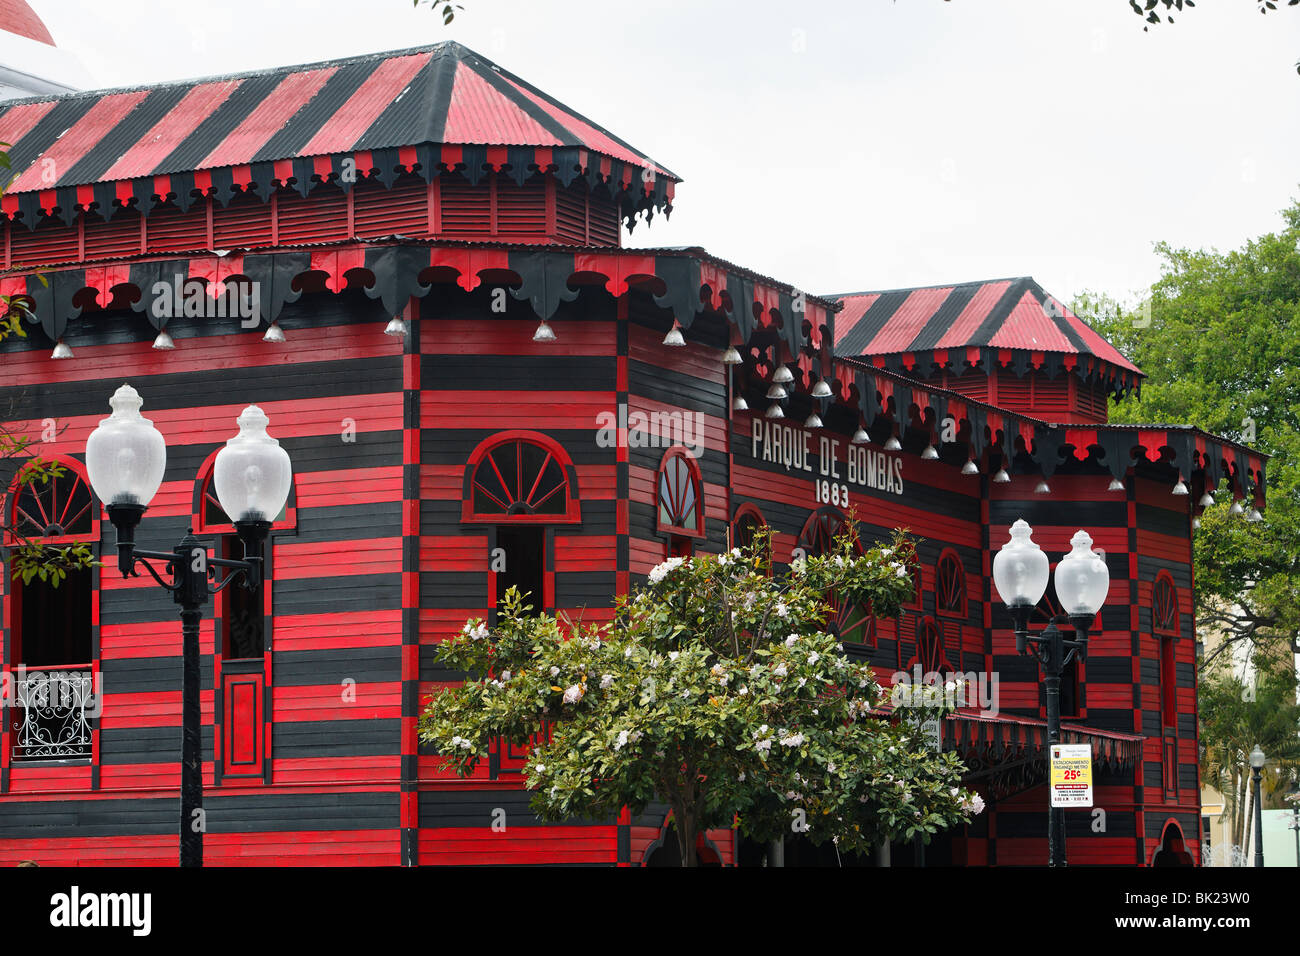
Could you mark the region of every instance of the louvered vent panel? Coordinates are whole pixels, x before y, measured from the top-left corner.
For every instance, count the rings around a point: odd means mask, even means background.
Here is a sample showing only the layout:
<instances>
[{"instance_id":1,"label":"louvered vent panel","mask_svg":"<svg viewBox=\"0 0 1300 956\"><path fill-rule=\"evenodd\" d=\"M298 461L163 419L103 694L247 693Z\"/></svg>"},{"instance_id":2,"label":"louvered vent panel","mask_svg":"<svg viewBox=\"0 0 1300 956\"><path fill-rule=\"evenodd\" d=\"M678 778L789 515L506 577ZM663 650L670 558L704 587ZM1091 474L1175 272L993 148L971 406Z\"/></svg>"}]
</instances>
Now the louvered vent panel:
<instances>
[{"instance_id":1,"label":"louvered vent panel","mask_svg":"<svg viewBox=\"0 0 1300 956\"><path fill-rule=\"evenodd\" d=\"M270 245L272 236L271 223L271 207L269 202L253 195L237 195L224 207L219 203L214 203L214 246L218 249L244 248Z\"/></svg>"},{"instance_id":2,"label":"louvered vent panel","mask_svg":"<svg viewBox=\"0 0 1300 956\"><path fill-rule=\"evenodd\" d=\"M443 235L455 238L484 238L490 236L490 212L491 208L490 187L485 178L476 187L460 176L441 176L438 180L441 191L441 225Z\"/></svg>"},{"instance_id":3,"label":"louvered vent panel","mask_svg":"<svg viewBox=\"0 0 1300 956\"><path fill-rule=\"evenodd\" d=\"M154 207L146 220L147 251L186 251L206 249L208 245L205 203L197 202L184 212L171 203Z\"/></svg>"},{"instance_id":4,"label":"louvered vent panel","mask_svg":"<svg viewBox=\"0 0 1300 956\"><path fill-rule=\"evenodd\" d=\"M429 237L429 219L427 187L423 180L413 174L404 174L388 189L381 183L371 180L359 182L354 186L354 234L359 237L370 238L399 235L415 238Z\"/></svg>"},{"instance_id":5,"label":"louvered vent panel","mask_svg":"<svg viewBox=\"0 0 1300 956\"><path fill-rule=\"evenodd\" d=\"M317 185L305 198L294 190L282 190L277 194L278 240L280 244L318 242L348 238L347 221L347 197L337 186L330 184Z\"/></svg>"},{"instance_id":6,"label":"louvered vent panel","mask_svg":"<svg viewBox=\"0 0 1300 956\"><path fill-rule=\"evenodd\" d=\"M1011 372L1000 372L997 382L997 399L995 404L1003 408L1025 412L1030 410L1032 403L1031 378L1027 376L1022 378Z\"/></svg>"},{"instance_id":7,"label":"louvered vent panel","mask_svg":"<svg viewBox=\"0 0 1300 956\"><path fill-rule=\"evenodd\" d=\"M1039 413L1055 420L1074 411L1070 401L1068 381L1063 374L1049 380L1044 372L1033 372L1032 407Z\"/></svg>"},{"instance_id":8,"label":"louvered vent panel","mask_svg":"<svg viewBox=\"0 0 1300 956\"><path fill-rule=\"evenodd\" d=\"M619 246L621 241L619 205L612 200L592 197L589 210L590 224L590 245Z\"/></svg>"},{"instance_id":9,"label":"louvered vent panel","mask_svg":"<svg viewBox=\"0 0 1300 956\"><path fill-rule=\"evenodd\" d=\"M13 265L47 264L76 261L79 253L78 232L76 228L67 226L59 219L45 217L35 230L30 230L22 223L11 226L12 245L11 254Z\"/></svg>"},{"instance_id":10,"label":"louvered vent panel","mask_svg":"<svg viewBox=\"0 0 1300 956\"><path fill-rule=\"evenodd\" d=\"M949 373L944 378L943 387L976 400L986 401L988 394L988 381L987 376L980 372L976 371L960 376L955 376Z\"/></svg>"},{"instance_id":11,"label":"louvered vent panel","mask_svg":"<svg viewBox=\"0 0 1300 956\"><path fill-rule=\"evenodd\" d=\"M1080 381L1076 387L1079 409L1081 413L1099 422L1104 422L1108 420L1108 393L1104 388L1094 383L1087 383Z\"/></svg>"},{"instance_id":12,"label":"louvered vent panel","mask_svg":"<svg viewBox=\"0 0 1300 956\"><path fill-rule=\"evenodd\" d=\"M497 230L498 238L509 240L516 237L529 238L543 238L547 232L545 184L540 175L520 186L506 176L500 176L497 183Z\"/></svg>"},{"instance_id":13,"label":"louvered vent panel","mask_svg":"<svg viewBox=\"0 0 1300 956\"><path fill-rule=\"evenodd\" d=\"M587 243L586 228L586 201L587 187L583 182L573 182L567 189L557 184L556 193L556 222L555 235L560 242L584 245Z\"/></svg>"},{"instance_id":14,"label":"louvered vent panel","mask_svg":"<svg viewBox=\"0 0 1300 956\"><path fill-rule=\"evenodd\" d=\"M117 210L111 219L107 221L96 212L84 217L85 227L85 258L90 261L107 258L135 255L140 253L141 241L140 214L135 208Z\"/></svg>"}]
</instances>

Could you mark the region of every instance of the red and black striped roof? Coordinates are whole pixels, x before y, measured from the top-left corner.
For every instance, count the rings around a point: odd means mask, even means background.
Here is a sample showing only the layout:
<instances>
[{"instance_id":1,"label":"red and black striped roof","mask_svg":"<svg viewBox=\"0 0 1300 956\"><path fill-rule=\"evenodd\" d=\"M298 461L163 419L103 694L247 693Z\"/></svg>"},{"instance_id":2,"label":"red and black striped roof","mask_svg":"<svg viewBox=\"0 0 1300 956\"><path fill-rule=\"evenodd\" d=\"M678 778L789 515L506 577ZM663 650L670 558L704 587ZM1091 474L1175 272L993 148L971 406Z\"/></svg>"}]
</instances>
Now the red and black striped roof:
<instances>
[{"instance_id":1,"label":"red and black striped roof","mask_svg":"<svg viewBox=\"0 0 1300 956\"><path fill-rule=\"evenodd\" d=\"M1100 362L1114 372L1104 376L1127 388L1143 375L1140 370L1069 309L1028 276L939 286L846 294L829 297L843 305L835 320L835 345L837 355L875 360L886 367L919 368L925 374L932 364L938 368L983 362L985 368L1011 365L1021 370L1046 364L1080 368Z\"/></svg>"},{"instance_id":2,"label":"red and black striped roof","mask_svg":"<svg viewBox=\"0 0 1300 956\"><path fill-rule=\"evenodd\" d=\"M0 141L7 142L14 175L4 212L13 216L24 193L41 195L40 211L50 215L57 204L65 216L101 198L95 184L119 183L108 202L140 193L129 184L204 171L236 170L231 176L201 175L199 185L231 181L236 189L252 180L264 191L274 182L338 176L341 158L360 155L360 167L385 154L407 171L420 160L452 169L462 166L475 181L485 165L527 177L531 168L555 167L562 178L582 175L659 198L658 207L671 202L671 186L680 178L611 133L460 44L448 41L435 46L193 81L14 100L0 108ZM412 147L444 146L441 153L422 150L417 160ZM393 173L381 159L380 176Z\"/></svg>"}]
</instances>

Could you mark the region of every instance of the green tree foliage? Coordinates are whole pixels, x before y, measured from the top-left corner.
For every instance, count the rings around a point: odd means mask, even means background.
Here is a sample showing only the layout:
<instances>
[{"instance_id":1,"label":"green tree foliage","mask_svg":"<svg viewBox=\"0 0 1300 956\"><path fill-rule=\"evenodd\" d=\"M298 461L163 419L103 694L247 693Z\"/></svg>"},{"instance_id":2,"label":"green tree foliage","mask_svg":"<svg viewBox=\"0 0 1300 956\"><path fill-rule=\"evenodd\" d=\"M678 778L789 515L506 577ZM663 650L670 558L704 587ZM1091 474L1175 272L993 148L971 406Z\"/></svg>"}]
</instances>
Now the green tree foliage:
<instances>
[{"instance_id":1,"label":"green tree foliage","mask_svg":"<svg viewBox=\"0 0 1300 956\"><path fill-rule=\"evenodd\" d=\"M468 674L464 684L432 695L420 720L421 736L461 775L473 774L491 737L532 746L526 768L534 812L543 819L610 818L626 805L636 814L653 801L671 806L683 865L695 865L696 836L709 828L739 826L747 835L763 841L799 831L818 844L832 839L843 852L865 851L885 840L928 836L979 813L983 801L960 787L961 765L954 754L928 751L914 723L878 716L884 694L868 666L849 660L825 627L830 589L872 604L878 614L894 615L913 588L906 570L915 548L904 535L859 555L846 534L829 555L796 562L786 579L769 575L766 542L718 556L671 559L653 570L646 585L618 602L614 622L594 627L533 613L514 589L507 593L495 629L476 619L438 649L443 665ZM943 705L931 696L907 701L914 716L935 714Z\"/></svg>"},{"instance_id":2,"label":"green tree foliage","mask_svg":"<svg viewBox=\"0 0 1300 956\"><path fill-rule=\"evenodd\" d=\"M1294 784L1300 764L1300 707L1296 701L1296 683L1293 658L1289 651L1275 649L1256 655L1253 677L1244 679L1224 657L1206 671L1199 688L1199 707L1202 779L1224 795L1232 842L1239 847L1245 845L1250 774L1249 753L1258 744L1269 759L1262 780L1263 804L1281 809L1285 792Z\"/></svg>"},{"instance_id":3,"label":"green tree foliage","mask_svg":"<svg viewBox=\"0 0 1300 956\"><path fill-rule=\"evenodd\" d=\"M462 5L445 0L413 0L413 6L417 8L422 5L427 5L442 17L445 25L449 25L454 19L456 12L463 9ZM1294 0L1294 2L1300 2L1300 0Z\"/></svg>"},{"instance_id":4,"label":"green tree foliage","mask_svg":"<svg viewBox=\"0 0 1300 956\"><path fill-rule=\"evenodd\" d=\"M1123 308L1106 296L1084 295L1076 302L1077 310L1148 375L1140 394L1112 407L1111 421L1127 423L1187 423L1247 444L1273 456L1267 465L1267 506L1263 523L1249 523L1227 514L1228 494L1204 512L1194 545L1197 623L1224 632L1223 653L1240 644L1280 643L1295 648L1300 637L1300 206L1298 202L1283 212L1284 228L1249 242L1234 252L1179 249L1162 242L1155 247L1162 260L1162 277L1151 287L1149 300L1134 308Z\"/></svg>"}]
</instances>

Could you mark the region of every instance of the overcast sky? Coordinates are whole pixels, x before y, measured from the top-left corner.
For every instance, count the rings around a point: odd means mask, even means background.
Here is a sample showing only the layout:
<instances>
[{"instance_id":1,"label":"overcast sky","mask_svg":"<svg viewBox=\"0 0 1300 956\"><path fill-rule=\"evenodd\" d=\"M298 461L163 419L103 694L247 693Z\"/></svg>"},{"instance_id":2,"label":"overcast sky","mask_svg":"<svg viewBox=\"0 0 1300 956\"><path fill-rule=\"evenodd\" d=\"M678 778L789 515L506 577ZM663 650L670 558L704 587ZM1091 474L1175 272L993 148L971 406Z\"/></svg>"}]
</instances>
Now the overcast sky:
<instances>
[{"instance_id":1,"label":"overcast sky","mask_svg":"<svg viewBox=\"0 0 1300 956\"><path fill-rule=\"evenodd\" d=\"M548 92L683 176L672 218L635 231L629 245L692 245L815 293L844 292L1030 274L1063 299L1090 288L1126 298L1158 277L1153 241L1227 249L1279 225L1278 211L1300 192L1300 10L1255 14L1252 0L1206 0L1181 18L1145 33L1125 0L844 0L840 3L683 0L590 3L531 0L467 0L452 26L409 0L113 0L30 0L62 47L76 54L99 86L116 86L294 64L456 39Z\"/></svg>"}]
</instances>

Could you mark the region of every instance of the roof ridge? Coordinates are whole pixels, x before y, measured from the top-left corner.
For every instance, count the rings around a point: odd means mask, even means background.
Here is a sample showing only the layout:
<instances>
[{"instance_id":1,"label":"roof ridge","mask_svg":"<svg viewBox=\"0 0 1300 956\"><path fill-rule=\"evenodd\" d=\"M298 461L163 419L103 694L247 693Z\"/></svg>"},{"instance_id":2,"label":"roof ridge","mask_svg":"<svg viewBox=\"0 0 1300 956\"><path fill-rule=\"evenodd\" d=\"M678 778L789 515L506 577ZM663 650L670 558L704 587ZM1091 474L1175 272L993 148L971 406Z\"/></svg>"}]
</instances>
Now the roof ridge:
<instances>
[{"instance_id":1,"label":"roof ridge","mask_svg":"<svg viewBox=\"0 0 1300 956\"><path fill-rule=\"evenodd\" d=\"M1027 281L1038 285L1032 276L1021 275L1017 276L982 279L959 282L944 282L928 285L899 287L891 289L879 289L829 294L824 294L822 298L833 299L840 299L873 295L881 295L893 293L950 288L954 289L969 286L979 286L999 282L1016 282Z\"/></svg>"},{"instance_id":2,"label":"roof ridge","mask_svg":"<svg viewBox=\"0 0 1300 956\"><path fill-rule=\"evenodd\" d=\"M496 64L457 41L448 40L399 50L380 51L312 62L294 64L150 83L141 83L91 89L60 94L41 94L0 102L0 111L19 105L56 101L69 101L135 91L190 87L216 82L302 72L333 66L338 67L362 62L384 60L424 53L439 57L454 53L461 59L472 57L499 69Z\"/></svg>"}]
</instances>

